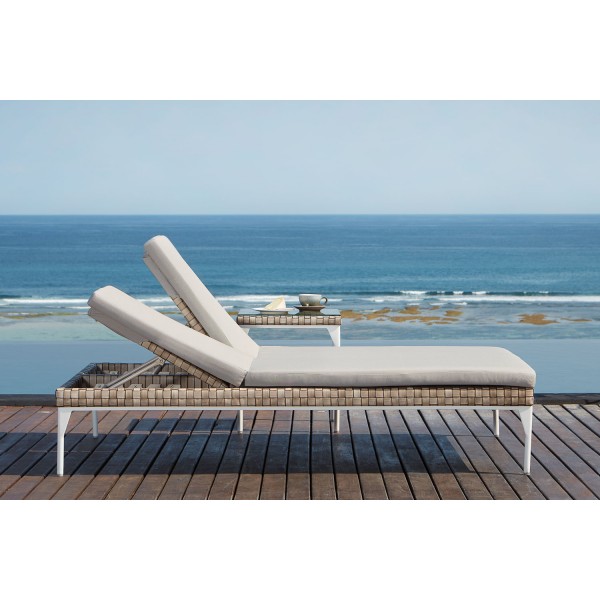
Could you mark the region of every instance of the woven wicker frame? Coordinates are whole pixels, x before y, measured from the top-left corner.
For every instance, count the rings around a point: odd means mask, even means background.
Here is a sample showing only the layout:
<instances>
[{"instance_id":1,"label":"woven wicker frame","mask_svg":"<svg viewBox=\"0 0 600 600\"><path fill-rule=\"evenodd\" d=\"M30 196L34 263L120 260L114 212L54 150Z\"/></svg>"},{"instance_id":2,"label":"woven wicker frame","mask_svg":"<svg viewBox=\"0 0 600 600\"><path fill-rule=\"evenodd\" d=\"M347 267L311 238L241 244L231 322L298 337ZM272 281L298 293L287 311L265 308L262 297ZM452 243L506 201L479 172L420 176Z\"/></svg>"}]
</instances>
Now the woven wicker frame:
<instances>
[{"instance_id":1,"label":"woven wicker frame","mask_svg":"<svg viewBox=\"0 0 600 600\"><path fill-rule=\"evenodd\" d=\"M243 326L278 325L315 326L337 326L341 325L341 315L304 315L300 314L294 315L266 316L268 315L248 315L244 314L236 316L236 321L238 325Z\"/></svg>"},{"instance_id":2,"label":"woven wicker frame","mask_svg":"<svg viewBox=\"0 0 600 600\"><path fill-rule=\"evenodd\" d=\"M229 384L218 378L208 373L162 348L153 343L145 341L140 344L158 356L166 360L185 371L203 383L202 387L218 388L229 387Z\"/></svg>"},{"instance_id":3,"label":"woven wicker frame","mask_svg":"<svg viewBox=\"0 0 600 600\"><path fill-rule=\"evenodd\" d=\"M102 383L111 377L110 366L126 368L132 365L101 364L103 373L92 373L98 370L97 365L90 365L61 388L56 389L57 407L138 407L171 406L195 408L234 408L287 407L291 408L332 407L376 407L387 408L409 406L436 407L440 406L507 407L531 406L535 400L532 388L496 386L412 387L343 388L305 387L280 388L220 387L198 387L196 377L175 372L178 365L171 366L165 374L153 375L143 375L135 379L132 387L107 389L90 387L94 382ZM192 383L196 387L181 387Z\"/></svg>"},{"instance_id":4,"label":"woven wicker frame","mask_svg":"<svg viewBox=\"0 0 600 600\"><path fill-rule=\"evenodd\" d=\"M183 299L179 297L172 297L173 301L182 314L186 320L189 327L205 335L208 335L205 330L189 308Z\"/></svg>"}]
</instances>

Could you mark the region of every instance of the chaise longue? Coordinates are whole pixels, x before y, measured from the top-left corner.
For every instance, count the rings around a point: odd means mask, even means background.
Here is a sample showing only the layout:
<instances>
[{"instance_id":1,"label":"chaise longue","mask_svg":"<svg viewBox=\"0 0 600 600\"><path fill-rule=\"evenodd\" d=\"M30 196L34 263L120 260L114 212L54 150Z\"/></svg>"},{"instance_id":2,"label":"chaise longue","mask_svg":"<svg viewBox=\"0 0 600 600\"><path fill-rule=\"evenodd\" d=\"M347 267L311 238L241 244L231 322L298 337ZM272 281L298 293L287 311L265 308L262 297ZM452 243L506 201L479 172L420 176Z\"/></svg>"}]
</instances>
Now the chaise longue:
<instances>
[{"instance_id":1,"label":"chaise longue","mask_svg":"<svg viewBox=\"0 0 600 600\"><path fill-rule=\"evenodd\" d=\"M525 435L523 471L529 474L530 467L535 371L520 358L503 348L454 346L290 347L260 346L240 328L194 273L166 237L158 236L146 243L144 260L185 316L188 326L175 321L111 286L97 289L89 299L89 315L118 334L148 349L155 356L145 364L134 366L122 375L94 387L79 387L71 382L56 390L58 413L57 448L57 473L64 473L64 436L72 411L92 411L93 435L97 437L97 410L148 410L223 409L240 411L239 432L243 426L242 410L247 409L276 410L429 409L494 410L494 431L499 436L499 410L514 410L520 415ZM182 372L185 387L136 384L130 382L161 381L156 375L166 364L170 365L171 372Z\"/></svg>"}]
</instances>

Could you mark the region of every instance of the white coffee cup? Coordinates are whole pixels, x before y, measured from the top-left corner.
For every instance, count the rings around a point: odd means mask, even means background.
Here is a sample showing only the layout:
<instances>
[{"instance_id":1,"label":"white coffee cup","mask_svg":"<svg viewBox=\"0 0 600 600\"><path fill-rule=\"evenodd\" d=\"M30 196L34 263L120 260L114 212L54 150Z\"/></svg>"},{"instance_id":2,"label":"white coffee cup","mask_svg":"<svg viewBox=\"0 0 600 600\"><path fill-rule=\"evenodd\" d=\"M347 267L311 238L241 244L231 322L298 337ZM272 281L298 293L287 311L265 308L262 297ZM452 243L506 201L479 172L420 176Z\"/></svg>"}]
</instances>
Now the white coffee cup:
<instances>
[{"instance_id":1,"label":"white coffee cup","mask_svg":"<svg viewBox=\"0 0 600 600\"><path fill-rule=\"evenodd\" d=\"M302 306L315 306L324 305L328 302L328 298L319 294L313 294L305 293L299 295L299 301Z\"/></svg>"}]
</instances>

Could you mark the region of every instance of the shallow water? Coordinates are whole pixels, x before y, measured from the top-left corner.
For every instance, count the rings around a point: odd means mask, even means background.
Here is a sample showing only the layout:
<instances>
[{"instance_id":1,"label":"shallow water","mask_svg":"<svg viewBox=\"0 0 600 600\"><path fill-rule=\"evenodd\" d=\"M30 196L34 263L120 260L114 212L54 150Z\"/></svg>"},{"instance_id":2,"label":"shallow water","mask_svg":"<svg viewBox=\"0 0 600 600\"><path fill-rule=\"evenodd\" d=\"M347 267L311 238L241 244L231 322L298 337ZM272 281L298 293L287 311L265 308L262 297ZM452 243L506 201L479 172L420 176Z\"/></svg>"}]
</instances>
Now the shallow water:
<instances>
[{"instance_id":1,"label":"shallow water","mask_svg":"<svg viewBox=\"0 0 600 600\"><path fill-rule=\"evenodd\" d=\"M53 394L55 389L66 381L90 362L144 362L152 356L148 351L130 342L120 341L91 342L69 341L70 342L0 343L0 394ZM536 393L600 393L600 372L597 367L600 354L600 340L505 340L501 339L473 340L452 340L451 345L489 345L505 347L520 356L536 370L537 376ZM325 333L316 334L305 335L302 344L327 345L331 343ZM426 344L439 345L449 343L442 341L410 341L396 340L376 342L380 344L392 343L422 345ZM275 343L257 336L263 344ZM363 342L347 342L355 344L367 345Z\"/></svg>"}]
</instances>

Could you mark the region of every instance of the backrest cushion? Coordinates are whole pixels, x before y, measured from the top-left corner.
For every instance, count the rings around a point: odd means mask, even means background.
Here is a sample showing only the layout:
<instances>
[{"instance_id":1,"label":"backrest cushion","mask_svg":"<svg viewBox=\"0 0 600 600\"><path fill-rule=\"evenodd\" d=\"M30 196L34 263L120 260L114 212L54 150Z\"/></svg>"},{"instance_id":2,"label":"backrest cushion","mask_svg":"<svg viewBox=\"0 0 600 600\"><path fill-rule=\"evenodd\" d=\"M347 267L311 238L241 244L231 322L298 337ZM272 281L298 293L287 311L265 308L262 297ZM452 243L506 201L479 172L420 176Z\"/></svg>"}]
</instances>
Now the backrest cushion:
<instances>
[{"instance_id":1,"label":"backrest cushion","mask_svg":"<svg viewBox=\"0 0 600 600\"><path fill-rule=\"evenodd\" d=\"M139 344L143 342L151 342L208 373L237 387L243 382L252 362L251 357L229 346L202 334L160 313L112 286L97 289L89 299L90 315L117 333Z\"/></svg>"},{"instance_id":2,"label":"backrest cushion","mask_svg":"<svg viewBox=\"0 0 600 600\"><path fill-rule=\"evenodd\" d=\"M146 242L145 247L144 262L156 277L171 298L180 297L185 303L210 337L254 358L258 355L259 347L235 322L218 301L200 280L166 236L157 236Z\"/></svg>"}]
</instances>

